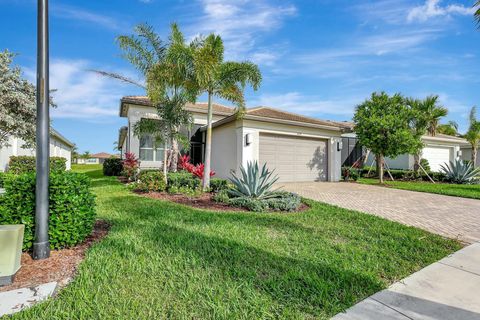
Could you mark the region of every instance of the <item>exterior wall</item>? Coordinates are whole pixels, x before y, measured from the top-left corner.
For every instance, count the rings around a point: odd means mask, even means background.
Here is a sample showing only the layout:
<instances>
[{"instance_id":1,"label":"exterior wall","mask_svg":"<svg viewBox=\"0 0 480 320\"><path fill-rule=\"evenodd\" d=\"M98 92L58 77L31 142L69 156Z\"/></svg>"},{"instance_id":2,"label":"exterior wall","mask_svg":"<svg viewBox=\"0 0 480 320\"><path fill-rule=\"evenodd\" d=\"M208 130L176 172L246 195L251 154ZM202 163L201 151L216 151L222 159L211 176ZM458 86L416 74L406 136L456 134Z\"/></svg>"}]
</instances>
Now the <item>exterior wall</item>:
<instances>
[{"instance_id":1,"label":"exterior wall","mask_svg":"<svg viewBox=\"0 0 480 320\"><path fill-rule=\"evenodd\" d=\"M223 134L228 130L236 132L236 161L235 165L231 164L229 167L238 169L241 165L246 166L249 161L259 161L259 144L260 132L265 133L291 135L305 137L326 139L328 142L328 181L339 181L341 176L341 151L339 151L337 143L341 142L341 133L338 131L323 130L317 128L303 127L293 125L272 123L268 122L249 120L239 120L234 123L214 128L213 137L221 135L221 130L225 127ZM246 146L246 135L250 133L251 144ZM230 157L227 159L217 159L217 161L231 162L234 158ZM230 134L229 140L233 139L233 134ZM216 157L212 155L212 159Z\"/></svg>"},{"instance_id":2,"label":"exterior wall","mask_svg":"<svg viewBox=\"0 0 480 320\"><path fill-rule=\"evenodd\" d=\"M461 154L461 159L467 161L471 161L472 157L472 151L471 146L462 146L461 148L462 156ZM478 149L477 154L476 166L480 166L480 149L479 151Z\"/></svg>"},{"instance_id":3,"label":"exterior wall","mask_svg":"<svg viewBox=\"0 0 480 320\"><path fill-rule=\"evenodd\" d=\"M237 170L237 131L234 123L227 124L229 125L222 126L215 130L212 136L211 168L216 172L215 177L226 179L231 176L231 172Z\"/></svg>"},{"instance_id":4,"label":"exterior wall","mask_svg":"<svg viewBox=\"0 0 480 320\"><path fill-rule=\"evenodd\" d=\"M9 146L0 149L0 171L4 171L7 169L10 158L10 156L36 156L35 149L22 148L24 141L13 137L11 137L9 141ZM66 169L69 170L71 169L71 148L55 137L51 136L50 139L50 157L62 157L66 159Z\"/></svg>"},{"instance_id":5,"label":"exterior wall","mask_svg":"<svg viewBox=\"0 0 480 320\"><path fill-rule=\"evenodd\" d=\"M128 128L127 137L125 143L125 149L121 149L123 153L128 152L133 152L138 158L139 156L140 139L133 134L133 130L135 123L141 120L142 118L157 119L159 118L156 112L155 108L146 106L129 105L127 117L128 117ZM163 168L163 161L146 161L142 160L144 161L140 161L140 168L144 169L151 168ZM195 125L203 125L207 124L207 115L202 113L192 112L193 117ZM213 116L213 122L220 120L224 118L224 116Z\"/></svg>"}]
</instances>

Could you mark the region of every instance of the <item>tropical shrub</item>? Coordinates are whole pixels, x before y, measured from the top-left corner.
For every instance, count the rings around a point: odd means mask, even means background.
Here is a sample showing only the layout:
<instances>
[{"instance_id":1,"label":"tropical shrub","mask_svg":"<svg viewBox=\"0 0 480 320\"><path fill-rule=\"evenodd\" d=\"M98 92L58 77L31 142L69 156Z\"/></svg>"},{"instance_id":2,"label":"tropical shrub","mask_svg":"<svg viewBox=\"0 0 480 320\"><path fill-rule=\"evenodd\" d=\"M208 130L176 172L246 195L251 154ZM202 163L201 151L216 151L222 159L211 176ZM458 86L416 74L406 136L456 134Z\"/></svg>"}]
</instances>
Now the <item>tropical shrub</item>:
<instances>
[{"instance_id":1,"label":"tropical shrub","mask_svg":"<svg viewBox=\"0 0 480 320\"><path fill-rule=\"evenodd\" d=\"M471 162L466 162L457 158L454 162L450 161L449 164L445 163L444 165L441 165L441 171L445 174L446 180L452 183L461 184L470 184L479 183L480 179L480 168L475 168Z\"/></svg>"},{"instance_id":2,"label":"tropical shrub","mask_svg":"<svg viewBox=\"0 0 480 320\"><path fill-rule=\"evenodd\" d=\"M236 207L245 208L249 210L249 211L260 212L264 212L268 210L268 206L265 201L262 201L262 199L248 197L242 196L244 197L238 197L229 199L227 203L232 206Z\"/></svg>"},{"instance_id":3,"label":"tropical shrub","mask_svg":"<svg viewBox=\"0 0 480 320\"><path fill-rule=\"evenodd\" d=\"M168 191L173 188L177 189L186 187L192 189L192 190L197 189L200 185L200 180L197 178L192 174L186 171L179 171L177 172L172 172L168 173L167 177L168 183Z\"/></svg>"},{"instance_id":4,"label":"tropical shrub","mask_svg":"<svg viewBox=\"0 0 480 320\"><path fill-rule=\"evenodd\" d=\"M242 165L240 168L240 176L233 174L230 180L234 186L229 192L235 197L245 197L262 199L270 197L272 194L271 190L274 183L278 180L278 176L273 175L274 171L269 171L264 163L261 172L257 161L253 162L248 162L246 170Z\"/></svg>"},{"instance_id":5,"label":"tropical shrub","mask_svg":"<svg viewBox=\"0 0 480 320\"><path fill-rule=\"evenodd\" d=\"M51 248L56 249L73 246L83 241L92 231L96 217L95 208L95 197L90 190L90 180L86 175L72 172L59 172L50 174L49 198L50 202L49 219L49 239ZM6 175L4 183L5 193L0 199L0 224L25 224L25 229L23 249L28 251L33 246L35 223L35 172L18 175Z\"/></svg>"},{"instance_id":6,"label":"tropical shrub","mask_svg":"<svg viewBox=\"0 0 480 320\"><path fill-rule=\"evenodd\" d=\"M179 157L179 166L180 168L189 172L200 179L201 180L203 180L204 174L204 164L202 163L196 164L198 165L193 165L190 161L190 156L186 155ZM212 170L210 170L210 177L214 176L215 172Z\"/></svg>"},{"instance_id":7,"label":"tropical shrub","mask_svg":"<svg viewBox=\"0 0 480 320\"><path fill-rule=\"evenodd\" d=\"M351 180L356 181L358 180L360 176L359 171L357 168L351 167L346 167L342 168L342 176L345 181L347 181Z\"/></svg>"},{"instance_id":8,"label":"tropical shrub","mask_svg":"<svg viewBox=\"0 0 480 320\"><path fill-rule=\"evenodd\" d=\"M226 189L229 187L229 184L227 180L218 178L212 178L210 182L210 188L211 192L215 192L216 193Z\"/></svg>"},{"instance_id":9,"label":"tropical shrub","mask_svg":"<svg viewBox=\"0 0 480 320\"><path fill-rule=\"evenodd\" d=\"M296 211L299 207L301 203L301 198L297 195L293 193L287 192L274 192L271 197L264 199L255 198L247 197L240 197L230 198L226 199L224 194L221 199L218 197L216 201L220 201L236 207L242 207L255 212L276 211L280 211L289 212Z\"/></svg>"},{"instance_id":10,"label":"tropical shrub","mask_svg":"<svg viewBox=\"0 0 480 320\"><path fill-rule=\"evenodd\" d=\"M140 191L147 192L162 192L166 190L166 184L164 175L161 171L155 170L156 171L150 170L146 171L141 171L138 176L138 180L134 184L133 188Z\"/></svg>"},{"instance_id":11,"label":"tropical shrub","mask_svg":"<svg viewBox=\"0 0 480 320\"><path fill-rule=\"evenodd\" d=\"M11 156L9 161L8 168L9 173L17 174L21 174L31 172L36 172L36 158L33 156ZM61 172L66 170L66 163L67 159L62 157L49 157L50 165L50 172Z\"/></svg>"},{"instance_id":12,"label":"tropical shrub","mask_svg":"<svg viewBox=\"0 0 480 320\"><path fill-rule=\"evenodd\" d=\"M218 192L214 193L213 197L212 195L212 200L218 202L224 203L228 203L230 199L230 198L228 190L224 189Z\"/></svg>"},{"instance_id":13,"label":"tropical shrub","mask_svg":"<svg viewBox=\"0 0 480 320\"><path fill-rule=\"evenodd\" d=\"M427 172L431 170L431 168L427 159L423 158L421 158L420 163L420 164L423 168Z\"/></svg>"},{"instance_id":14,"label":"tropical shrub","mask_svg":"<svg viewBox=\"0 0 480 320\"><path fill-rule=\"evenodd\" d=\"M139 169L139 162L138 158L136 158L135 154L130 152L126 152L128 153L125 153L125 158L123 161L122 166L123 164L122 175L124 176L130 181L134 181L136 177L137 173Z\"/></svg>"},{"instance_id":15,"label":"tropical shrub","mask_svg":"<svg viewBox=\"0 0 480 320\"><path fill-rule=\"evenodd\" d=\"M119 176L122 174L123 166L123 160L119 158L109 158L105 160L103 164L103 174L106 176Z\"/></svg>"},{"instance_id":16,"label":"tropical shrub","mask_svg":"<svg viewBox=\"0 0 480 320\"><path fill-rule=\"evenodd\" d=\"M0 188L3 188L3 183L5 175L5 174L4 172L0 172Z\"/></svg>"}]
</instances>

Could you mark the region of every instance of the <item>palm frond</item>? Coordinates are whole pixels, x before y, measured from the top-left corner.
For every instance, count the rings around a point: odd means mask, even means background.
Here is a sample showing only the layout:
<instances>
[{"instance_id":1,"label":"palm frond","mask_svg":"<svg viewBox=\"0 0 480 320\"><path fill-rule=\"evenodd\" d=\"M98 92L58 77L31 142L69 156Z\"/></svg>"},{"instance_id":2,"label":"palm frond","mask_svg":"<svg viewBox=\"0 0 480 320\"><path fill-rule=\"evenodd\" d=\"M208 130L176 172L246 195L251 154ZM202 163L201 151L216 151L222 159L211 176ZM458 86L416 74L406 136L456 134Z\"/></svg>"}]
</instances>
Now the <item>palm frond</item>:
<instances>
[{"instance_id":1,"label":"palm frond","mask_svg":"<svg viewBox=\"0 0 480 320\"><path fill-rule=\"evenodd\" d=\"M125 76L112 72L105 71L92 69L90 69L86 71L88 71L93 72L102 76L122 81L123 82L137 86L143 89L147 89L145 85L139 82Z\"/></svg>"}]
</instances>

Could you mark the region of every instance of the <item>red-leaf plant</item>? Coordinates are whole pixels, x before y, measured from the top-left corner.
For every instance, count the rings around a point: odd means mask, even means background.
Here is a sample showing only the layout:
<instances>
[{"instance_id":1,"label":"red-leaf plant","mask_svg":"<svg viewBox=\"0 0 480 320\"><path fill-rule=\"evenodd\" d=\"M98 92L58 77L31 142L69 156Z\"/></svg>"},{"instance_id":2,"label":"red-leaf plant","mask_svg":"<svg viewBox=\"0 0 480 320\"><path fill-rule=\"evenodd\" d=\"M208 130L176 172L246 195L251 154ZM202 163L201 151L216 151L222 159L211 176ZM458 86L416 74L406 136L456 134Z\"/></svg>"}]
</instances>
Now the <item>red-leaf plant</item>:
<instances>
[{"instance_id":1,"label":"red-leaf plant","mask_svg":"<svg viewBox=\"0 0 480 320\"><path fill-rule=\"evenodd\" d=\"M203 180L204 174L204 164L202 163L197 164L196 166L191 163L190 160L190 156L188 155L184 155L179 158L180 167L185 170L191 173L200 179ZM215 173L212 169L210 172L210 176L216 175L215 174Z\"/></svg>"},{"instance_id":2,"label":"red-leaf plant","mask_svg":"<svg viewBox=\"0 0 480 320\"><path fill-rule=\"evenodd\" d=\"M129 181L133 180L137 172L139 166L139 162L138 158L136 158L135 154L130 152L125 152L125 157L123 161L123 174Z\"/></svg>"}]
</instances>

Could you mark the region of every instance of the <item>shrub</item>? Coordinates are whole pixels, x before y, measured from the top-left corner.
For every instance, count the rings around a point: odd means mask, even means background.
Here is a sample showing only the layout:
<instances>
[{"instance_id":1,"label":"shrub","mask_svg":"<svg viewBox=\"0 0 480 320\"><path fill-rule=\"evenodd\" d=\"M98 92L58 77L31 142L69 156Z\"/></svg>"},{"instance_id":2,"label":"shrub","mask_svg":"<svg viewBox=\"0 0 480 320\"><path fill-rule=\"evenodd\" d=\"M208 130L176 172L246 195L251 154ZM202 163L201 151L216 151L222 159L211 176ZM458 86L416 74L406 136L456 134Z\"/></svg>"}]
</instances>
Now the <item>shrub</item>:
<instances>
[{"instance_id":1,"label":"shrub","mask_svg":"<svg viewBox=\"0 0 480 320\"><path fill-rule=\"evenodd\" d=\"M243 166L239 167L242 175L238 176L234 174L231 179L230 179L234 186L231 190L231 194L237 197L247 197L260 199L270 197L272 185L278 180L278 176L273 176L274 171L269 171L264 163L261 172L257 161L254 162L248 162L246 170Z\"/></svg>"},{"instance_id":2,"label":"shrub","mask_svg":"<svg viewBox=\"0 0 480 320\"><path fill-rule=\"evenodd\" d=\"M162 192L166 190L166 184L164 175L161 171L155 170L157 171L142 171L138 176L138 181L134 185L134 189L145 192Z\"/></svg>"},{"instance_id":3,"label":"shrub","mask_svg":"<svg viewBox=\"0 0 480 320\"><path fill-rule=\"evenodd\" d=\"M194 190L200 187L200 180L190 173L186 171L181 171L175 172L168 173L167 177L168 183L168 191L174 193L174 192L170 190L176 189L174 191L178 190L181 188L189 188Z\"/></svg>"},{"instance_id":4,"label":"shrub","mask_svg":"<svg viewBox=\"0 0 480 320\"><path fill-rule=\"evenodd\" d=\"M0 188L3 188L3 183L5 175L5 174L4 172L0 172Z\"/></svg>"},{"instance_id":5,"label":"shrub","mask_svg":"<svg viewBox=\"0 0 480 320\"><path fill-rule=\"evenodd\" d=\"M228 181L224 179L217 178L213 178L210 182L210 186L211 192L219 192L228 188Z\"/></svg>"},{"instance_id":6,"label":"shrub","mask_svg":"<svg viewBox=\"0 0 480 320\"><path fill-rule=\"evenodd\" d=\"M429 170L430 172L431 168L427 159L423 158L422 159L421 157L420 164L424 169L424 170L428 172Z\"/></svg>"},{"instance_id":7,"label":"shrub","mask_svg":"<svg viewBox=\"0 0 480 320\"><path fill-rule=\"evenodd\" d=\"M171 187L168 191L169 193L174 194L183 194L192 197L198 196L203 193L202 192L201 188L199 188L193 189L189 187L184 186L182 187Z\"/></svg>"},{"instance_id":8,"label":"shrub","mask_svg":"<svg viewBox=\"0 0 480 320\"><path fill-rule=\"evenodd\" d=\"M412 181L429 181L428 178L422 170L417 173L411 170L392 169L390 172L395 180ZM374 169L369 169L369 167L366 167L362 169L358 169L358 172L361 177L365 177L370 178L376 176L376 170ZM433 180L438 181L445 181L445 174L441 172L428 172L428 174ZM387 172L385 170L384 175L386 178L390 178ZM368 170L370 170L370 175L368 175Z\"/></svg>"},{"instance_id":9,"label":"shrub","mask_svg":"<svg viewBox=\"0 0 480 320\"><path fill-rule=\"evenodd\" d=\"M247 197L235 197L237 198L233 198L229 199L228 204L235 207L240 207L245 208L251 211L258 212L263 212L267 211L268 207L267 203L261 199L257 198Z\"/></svg>"},{"instance_id":10,"label":"shrub","mask_svg":"<svg viewBox=\"0 0 480 320\"><path fill-rule=\"evenodd\" d=\"M269 209L275 211L286 211L290 212L298 209L301 203L301 197L296 194L288 192L276 192L274 197L263 200L266 204Z\"/></svg>"},{"instance_id":11,"label":"shrub","mask_svg":"<svg viewBox=\"0 0 480 320\"><path fill-rule=\"evenodd\" d=\"M95 198L90 189L90 180L86 175L72 172L51 173L50 180L49 197L50 201L49 220L49 239L51 248L56 249L73 246L83 241L92 231L95 220ZM28 251L33 246L35 223L35 173L27 173L20 175L6 175L4 185L6 192L0 199L0 224L25 224L25 229L23 249Z\"/></svg>"},{"instance_id":12,"label":"shrub","mask_svg":"<svg viewBox=\"0 0 480 320\"><path fill-rule=\"evenodd\" d=\"M122 175L126 177L129 181L134 181L136 177L139 167L139 161L136 157L134 153L128 152L126 153L125 154L125 158L123 161L123 166Z\"/></svg>"},{"instance_id":13,"label":"shrub","mask_svg":"<svg viewBox=\"0 0 480 320\"><path fill-rule=\"evenodd\" d=\"M213 197L214 201L226 203L232 206L245 208L251 211L259 212L270 211L284 211L289 212L296 211L299 207L301 203L301 197L293 193L283 191L273 192L269 198L263 199L248 197L238 197L230 198L228 192L225 190L220 192Z\"/></svg>"},{"instance_id":14,"label":"shrub","mask_svg":"<svg viewBox=\"0 0 480 320\"><path fill-rule=\"evenodd\" d=\"M190 161L190 156L188 155L184 155L179 158L179 166L180 168L189 172L200 179L201 180L203 180L204 174L204 164L202 163L196 164L198 165L193 165ZM215 175L215 171L211 170L210 171L210 175L211 177Z\"/></svg>"},{"instance_id":15,"label":"shrub","mask_svg":"<svg viewBox=\"0 0 480 320\"><path fill-rule=\"evenodd\" d=\"M475 168L471 162L466 162L458 159L453 162L452 161L448 164L441 165L441 169L443 173L444 173L446 177L446 181L453 183L460 184L472 184L480 182L480 168Z\"/></svg>"},{"instance_id":16,"label":"shrub","mask_svg":"<svg viewBox=\"0 0 480 320\"><path fill-rule=\"evenodd\" d=\"M218 202L224 203L228 203L230 199L228 191L229 190L223 189L213 195L212 200Z\"/></svg>"},{"instance_id":17,"label":"shrub","mask_svg":"<svg viewBox=\"0 0 480 320\"><path fill-rule=\"evenodd\" d=\"M123 166L123 160L119 158L109 158L105 160L103 164L103 174L106 176L119 176L122 174Z\"/></svg>"},{"instance_id":18,"label":"shrub","mask_svg":"<svg viewBox=\"0 0 480 320\"><path fill-rule=\"evenodd\" d=\"M357 181L359 178L360 177L359 170L355 168L351 167L346 167L342 168L342 176L345 181L354 180L352 181Z\"/></svg>"},{"instance_id":19,"label":"shrub","mask_svg":"<svg viewBox=\"0 0 480 320\"><path fill-rule=\"evenodd\" d=\"M33 156L11 156L9 161L8 170L9 173L17 174L21 174L25 173L34 172L36 171L36 158ZM50 157L50 172L61 172L66 170L66 158L60 157Z\"/></svg>"}]
</instances>

